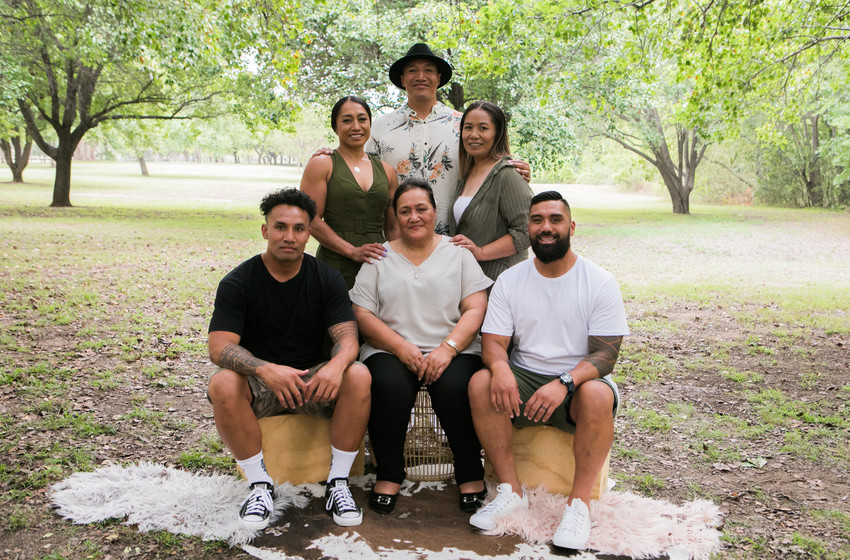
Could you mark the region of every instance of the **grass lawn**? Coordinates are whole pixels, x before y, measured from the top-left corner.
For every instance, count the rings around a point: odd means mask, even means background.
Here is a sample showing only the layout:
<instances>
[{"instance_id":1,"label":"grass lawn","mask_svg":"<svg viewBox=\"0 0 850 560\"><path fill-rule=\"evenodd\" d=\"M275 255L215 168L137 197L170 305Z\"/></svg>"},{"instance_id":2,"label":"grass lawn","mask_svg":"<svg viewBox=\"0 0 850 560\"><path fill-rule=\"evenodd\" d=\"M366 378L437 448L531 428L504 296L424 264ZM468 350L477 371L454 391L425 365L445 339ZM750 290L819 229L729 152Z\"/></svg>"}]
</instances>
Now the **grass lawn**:
<instances>
[{"instance_id":1,"label":"grass lawn","mask_svg":"<svg viewBox=\"0 0 850 560\"><path fill-rule=\"evenodd\" d=\"M674 216L667 200L621 193L610 187L562 186L578 224L572 247L610 270L620 282L632 331L615 372L623 398L610 470L619 487L679 502L703 496L721 505L725 514L723 558L850 558L850 508L847 476L850 470L850 216L847 212L694 205L691 216ZM177 555L231 558L239 553L221 544L162 534L141 534L120 525L70 526L49 509L45 488L73 472L111 463L151 460L199 471L231 471L233 462L217 437L204 393L206 379L215 369L206 358L206 331L217 283L235 265L263 249L258 201L270 189L299 184L298 169L260 165L148 163L152 177L142 178L136 164L78 162L73 166L72 209L50 209L53 171L39 163L25 170L26 185L11 185L8 169L0 169L0 500L4 515L0 556L16 558L103 558L139 548L142 557Z\"/></svg>"}]
</instances>

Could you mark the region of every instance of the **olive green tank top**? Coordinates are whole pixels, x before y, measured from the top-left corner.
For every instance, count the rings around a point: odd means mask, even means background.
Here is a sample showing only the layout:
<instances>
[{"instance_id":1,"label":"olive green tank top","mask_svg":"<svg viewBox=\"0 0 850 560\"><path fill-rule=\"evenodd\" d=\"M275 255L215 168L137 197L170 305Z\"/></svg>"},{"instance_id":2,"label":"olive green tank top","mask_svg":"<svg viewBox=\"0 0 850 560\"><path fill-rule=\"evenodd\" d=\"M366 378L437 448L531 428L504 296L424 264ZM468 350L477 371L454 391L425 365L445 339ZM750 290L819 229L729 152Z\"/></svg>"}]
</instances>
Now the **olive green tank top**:
<instances>
[{"instance_id":1,"label":"olive green tank top","mask_svg":"<svg viewBox=\"0 0 850 560\"><path fill-rule=\"evenodd\" d=\"M373 173L373 181L371 186L366 192L362 189L341 155L335 149L331 155L333 170L327 186L325 209L323 219L340 237L355 246L374 242L383 243L385 239L383 230L389 193L388 179L382 163L377 157L369 155ZM354 281L362 263L357 263L321 245L316 256L341 272L350 290L353 286Z\"/></svg>"}]
</instances>

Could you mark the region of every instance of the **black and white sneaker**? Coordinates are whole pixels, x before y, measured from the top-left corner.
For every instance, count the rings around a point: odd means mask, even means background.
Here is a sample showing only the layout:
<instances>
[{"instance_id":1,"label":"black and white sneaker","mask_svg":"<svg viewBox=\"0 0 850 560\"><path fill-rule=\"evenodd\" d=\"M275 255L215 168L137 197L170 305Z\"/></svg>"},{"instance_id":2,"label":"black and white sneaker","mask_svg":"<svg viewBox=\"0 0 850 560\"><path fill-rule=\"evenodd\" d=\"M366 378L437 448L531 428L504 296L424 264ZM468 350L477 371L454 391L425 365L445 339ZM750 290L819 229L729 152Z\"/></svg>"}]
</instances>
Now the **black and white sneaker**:
<instances>
[{"instance_id":1,"label":"black and white sneaker","mask_svg":"<svg viewBox=\"0 0 850 560\"><path fill-rule=\"evenodd\" d=\"M333 519L336 524L342 526L354 526L362 524L362 509L357 506L352 496L347 478L335 478L328 483L325 495L326 501L325 510Z\"/></svg>"},{"instance_id":2,"label":"black and white sneaker","mask_svg":"<svg viewBox=\"0 0 850 560\"><path fill-rule=\"evenodd\" d=\"M267 527L274 508L273 497L274 486L264 482L251 483L251 493L241 507L239 515L243 524L252 529L257 530L261 530Z\"/></svg>"}]
</instances>

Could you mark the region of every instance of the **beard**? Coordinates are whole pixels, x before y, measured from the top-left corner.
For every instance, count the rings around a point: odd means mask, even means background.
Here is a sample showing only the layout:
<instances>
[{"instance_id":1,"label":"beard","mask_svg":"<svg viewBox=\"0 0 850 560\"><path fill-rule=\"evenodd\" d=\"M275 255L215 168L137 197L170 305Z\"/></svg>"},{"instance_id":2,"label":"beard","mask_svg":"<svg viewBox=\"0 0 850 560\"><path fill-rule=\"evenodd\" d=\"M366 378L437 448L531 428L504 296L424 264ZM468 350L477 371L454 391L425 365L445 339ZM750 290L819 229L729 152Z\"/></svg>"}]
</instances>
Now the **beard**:
<instances>
[{"instance_id":1,"label":"beard","mask_svg":"<svg viewBox=\"0 0 850 560\"><path fill-rule=\"evenodd\" d=\"M541 244L537 239L542 236L549 236L551 232L545 232L531 239L531 247L536 257L544 264L548 264L563 258L567 253L570 247L570 234L562 238L558 238L554 243L546 245Z\"/></svg>"}]
</instances>

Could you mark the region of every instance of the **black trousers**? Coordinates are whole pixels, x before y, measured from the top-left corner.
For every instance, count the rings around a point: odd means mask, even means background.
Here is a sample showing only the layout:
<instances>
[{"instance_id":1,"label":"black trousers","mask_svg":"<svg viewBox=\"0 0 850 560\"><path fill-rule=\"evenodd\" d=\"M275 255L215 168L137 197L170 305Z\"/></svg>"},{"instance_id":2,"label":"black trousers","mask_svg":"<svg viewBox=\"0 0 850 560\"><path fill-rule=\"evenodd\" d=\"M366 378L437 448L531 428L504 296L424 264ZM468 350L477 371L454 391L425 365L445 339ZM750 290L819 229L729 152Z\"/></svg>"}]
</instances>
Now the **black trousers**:
<instances>
[{"instance_id":1,"label":"black trousers","mask_svg":"<svg viewBox=\"0 0 850 560\"><path fill-rule=\"evenodd\" d=\"M401 484L405 480L404 457L404 445L411 412L422 381L393 355L381 352L371 356L364 361L372 376L372 409L368 427L372 446L377 462L377 479ZM484 471L481 458L481 447L473 427L467 389L471 376L482 367L481 358L475 355L462 354L454 358L438 380L428 387L433 408L445 432L454 457L455 477L457 484L483 479Z\"/></svg>"}]
</instances>

